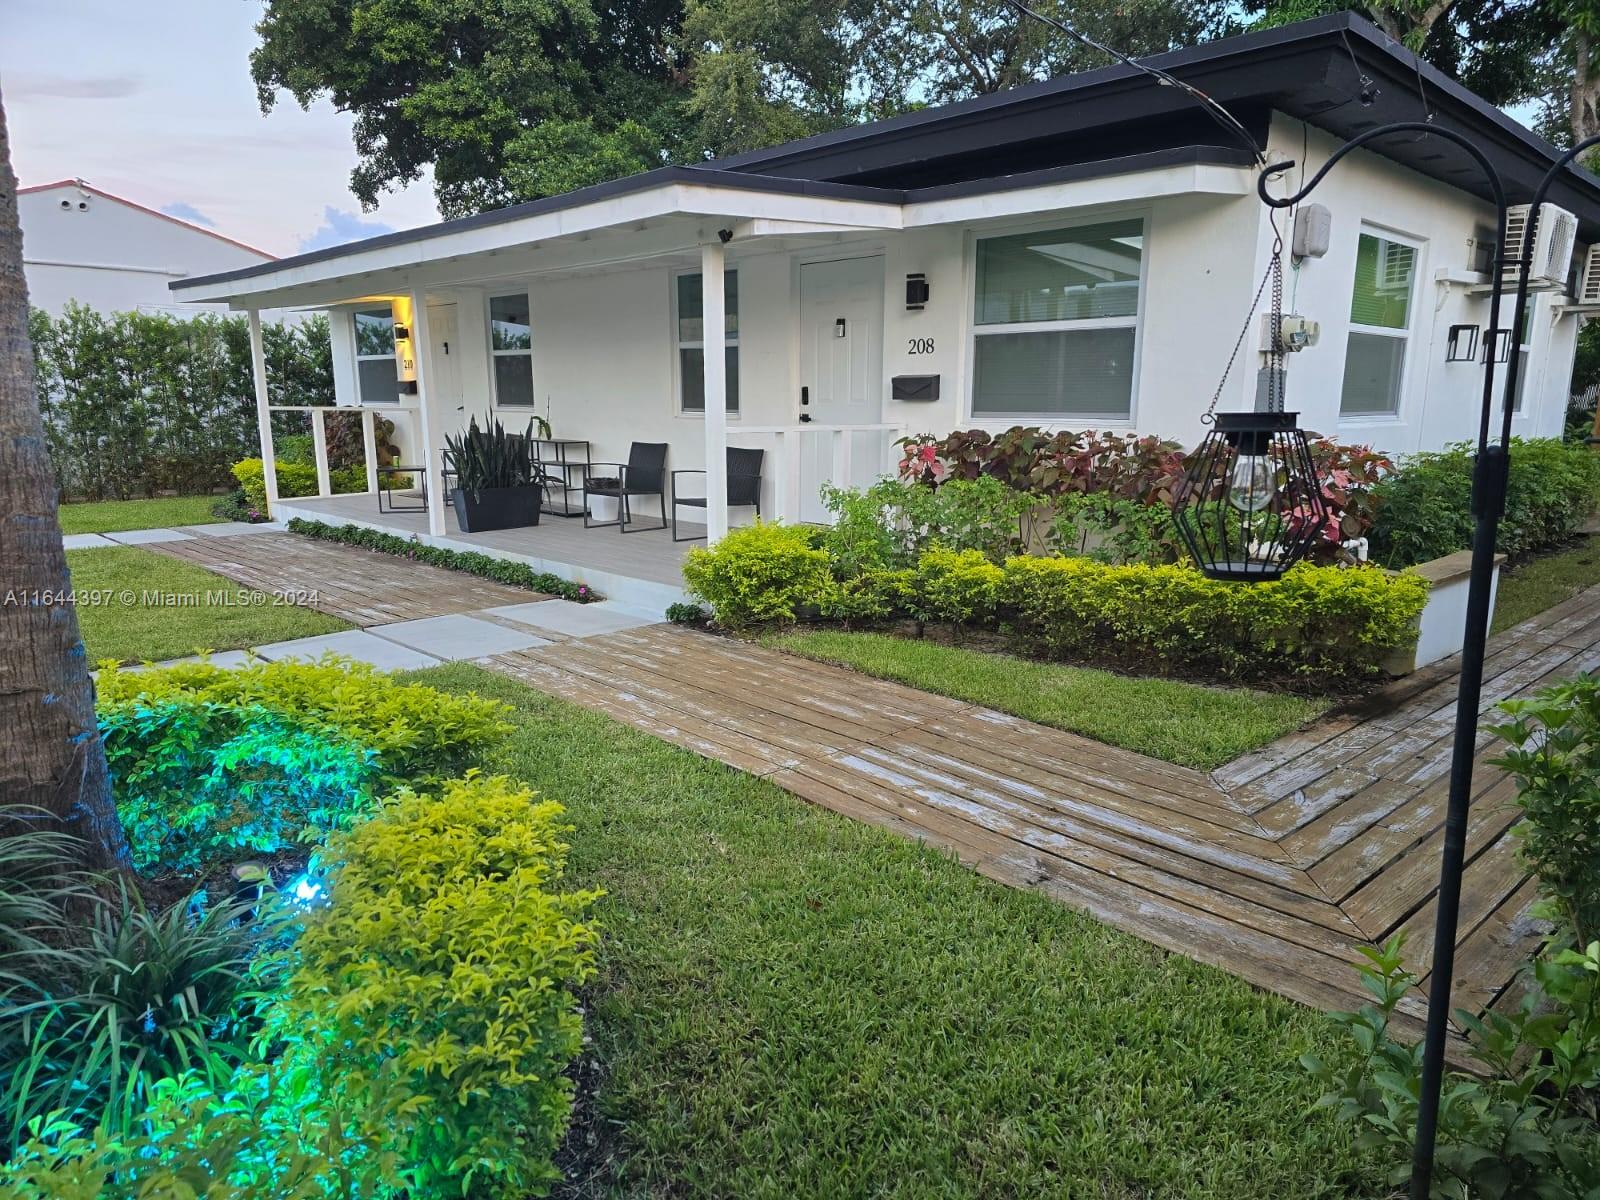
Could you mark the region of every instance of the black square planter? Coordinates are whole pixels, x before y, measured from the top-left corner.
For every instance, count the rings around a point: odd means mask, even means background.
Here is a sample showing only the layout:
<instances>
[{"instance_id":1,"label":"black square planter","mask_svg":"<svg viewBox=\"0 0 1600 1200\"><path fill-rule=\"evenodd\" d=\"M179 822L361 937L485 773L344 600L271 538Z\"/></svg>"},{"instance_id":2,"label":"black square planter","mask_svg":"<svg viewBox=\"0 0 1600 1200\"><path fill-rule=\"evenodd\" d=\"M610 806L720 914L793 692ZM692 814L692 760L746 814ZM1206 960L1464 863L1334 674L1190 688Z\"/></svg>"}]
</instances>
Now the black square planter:
<instances>
[{"instance_id":1,"label":"black square planter","mask_svg":"<svg viewBox=\"0 0 1600 1200\"><path fill-rule=\"evenodd\" d=\"M452 490L453 505L460 531L468 534L538 525L543 492L536 484L517 487L483 489L475 493L459 488Z\"/></svg>"}]
</instances>

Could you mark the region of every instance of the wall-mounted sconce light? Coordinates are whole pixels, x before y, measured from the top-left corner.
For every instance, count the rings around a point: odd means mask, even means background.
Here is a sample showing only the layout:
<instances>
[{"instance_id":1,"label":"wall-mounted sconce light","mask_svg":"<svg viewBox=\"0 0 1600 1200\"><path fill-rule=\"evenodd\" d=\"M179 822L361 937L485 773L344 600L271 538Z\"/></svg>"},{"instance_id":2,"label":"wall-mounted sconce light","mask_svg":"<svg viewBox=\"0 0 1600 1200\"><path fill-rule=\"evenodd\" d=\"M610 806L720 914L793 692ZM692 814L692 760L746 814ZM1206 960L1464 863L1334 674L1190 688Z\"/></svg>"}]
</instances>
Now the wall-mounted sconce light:
<instances>
[{"instance_id":1,"label":"wall-mounted sconce light","mask_svg":"<svg viewBox=\"0 0 1600 1200\"><path fill-rule=\"evenodd\" d=\"M393 327L393 337L396 342L409 340L411 335L408 326L396 322Z\"/></svg>"},{"instance_id":2,"label":"wall-mounted sconce light","mask_svg":"<svg viewBox=\"0 0 1600 1200\"><path fill-rule=\"evenodd\" d=\"M1449 326L1446 362L1470 362L1476 359L1480 327L1474 324L1458 324Z\"/></svg>"},{"instance_id":3,"label":"wall-mounted sconce light","mask_svg":"<svg viewBox=\"0 0 1600 1200\"><path fill-rule=\"evenodd\" d=\"M844 339L847 335L847 323L845 317L838 317L835 323L835 337Z\"/></svg>"},{"instance_id":4,"label":"wall-mounted sconce light","mask_svg":"<svg viewBox=\"0 0 1600 1200\"><path fill-rule=\"evenodd\" d=\"M909 273L906 278L906 310L911 311L919 311L924 308L930 298L930 287L924 273Z\"/></svg>"},{"instance_id":5,"label":"wall-mounted sconce light","mask_svg":"<svg viewBox=\"0 0 1600 1200\"><path fill-rule=\"evenodd\" d=\"M1496 363L1509 363L1512 348L1514 343L1511 330L1491 330L1486 333L1484 340L1484 355L1487 362L1487 356L1492 353Z\"/></svg>"}]
</instances>

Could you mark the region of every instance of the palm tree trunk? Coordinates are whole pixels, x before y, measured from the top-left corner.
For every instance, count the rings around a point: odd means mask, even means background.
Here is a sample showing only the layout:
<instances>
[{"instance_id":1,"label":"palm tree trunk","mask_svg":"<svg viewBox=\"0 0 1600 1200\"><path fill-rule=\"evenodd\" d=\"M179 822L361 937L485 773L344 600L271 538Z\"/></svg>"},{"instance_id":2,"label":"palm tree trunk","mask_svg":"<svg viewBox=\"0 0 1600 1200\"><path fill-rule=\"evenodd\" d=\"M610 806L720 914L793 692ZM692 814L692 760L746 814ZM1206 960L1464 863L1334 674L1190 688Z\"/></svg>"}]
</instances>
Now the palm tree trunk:
<instances>
[{"instance_id":1,"label":"palm tree trunk","mask_svg":"<svg viewBox=\"0 0 1600 1200\"><path fill-rule=\"evenodd\" d=\"M74 606L69 602L71 589L57 510L57 488L37 400L32 352L27 330L27 292L23 274L16 180L11 165L3 102L0 98L0 740L0 805L26 805L47 811L82 840L84 864L99 868L126 868L130 856L112 799L106 760L95 717L93 688Z\"/></svg>"}]
</instances>

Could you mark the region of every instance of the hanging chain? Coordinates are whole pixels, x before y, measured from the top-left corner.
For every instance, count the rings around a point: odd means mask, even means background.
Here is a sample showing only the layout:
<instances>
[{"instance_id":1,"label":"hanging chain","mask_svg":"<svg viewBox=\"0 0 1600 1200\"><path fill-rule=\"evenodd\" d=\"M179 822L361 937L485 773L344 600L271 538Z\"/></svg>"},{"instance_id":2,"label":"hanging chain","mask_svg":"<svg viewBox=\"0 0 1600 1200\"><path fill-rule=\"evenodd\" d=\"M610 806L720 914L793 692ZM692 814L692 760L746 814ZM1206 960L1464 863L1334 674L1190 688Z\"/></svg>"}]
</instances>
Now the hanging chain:
<instances>
[{"instance_id":1,"label":"hanging chain","mask_svg":"<svg viewBox=\"0 0 1600 1200\"><path fill-rule=\"evenodd\" d=\"M1277 226L1275 211L1268 216L1272 223L1275 237L1268 273L1272 286L1267 358L1268 381L1267 392L1267 411L1275 413L1283 412L1285 407L1285 352L1282 340L1283 293L1282 236Z\"/></svg>"}]
</instances>

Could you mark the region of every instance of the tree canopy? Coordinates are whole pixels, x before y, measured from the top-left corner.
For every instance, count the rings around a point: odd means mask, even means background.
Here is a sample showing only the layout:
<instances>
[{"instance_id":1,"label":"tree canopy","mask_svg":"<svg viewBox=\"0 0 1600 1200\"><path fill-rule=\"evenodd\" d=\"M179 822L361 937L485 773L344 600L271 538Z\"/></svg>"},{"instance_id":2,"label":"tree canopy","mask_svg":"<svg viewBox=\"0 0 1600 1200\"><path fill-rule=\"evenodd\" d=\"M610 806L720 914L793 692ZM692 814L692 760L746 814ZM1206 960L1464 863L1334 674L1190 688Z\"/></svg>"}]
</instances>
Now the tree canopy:
<instances>
[{"instance_id":1,"label":"tree canopy","mask_svg":"<svg viewBox=\"0 0 1600 1200\"><path fill-rule=\"evenodd\" d=\"M1002 0L590 0L267 0L250 65L264 112L286 92L304 106L323 96L355 116L353 190L365 206L432 168L440 210L453 216L556 193L668 163L698 161L1102 64L1103 57L1039 22L1024 18ZM1589 47L1600 31L1600 0L1382 0L1360 8L1381 28L1493 103L1539 105L1546 134L1561 141L1599 131L1600 63ZM1279 24L1345 8L1348 0L1247 0L1243 10L1225 0L1035 0L1036 7L1129 54L1149 54L1235 32L1243 15L1256 25Z\"/></svg>"}]
</instances>

